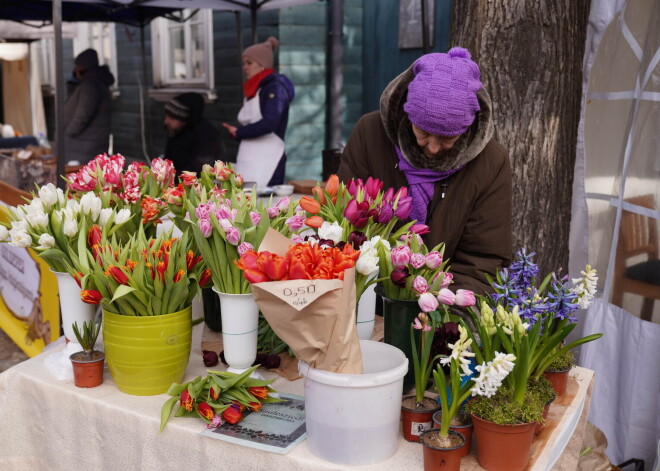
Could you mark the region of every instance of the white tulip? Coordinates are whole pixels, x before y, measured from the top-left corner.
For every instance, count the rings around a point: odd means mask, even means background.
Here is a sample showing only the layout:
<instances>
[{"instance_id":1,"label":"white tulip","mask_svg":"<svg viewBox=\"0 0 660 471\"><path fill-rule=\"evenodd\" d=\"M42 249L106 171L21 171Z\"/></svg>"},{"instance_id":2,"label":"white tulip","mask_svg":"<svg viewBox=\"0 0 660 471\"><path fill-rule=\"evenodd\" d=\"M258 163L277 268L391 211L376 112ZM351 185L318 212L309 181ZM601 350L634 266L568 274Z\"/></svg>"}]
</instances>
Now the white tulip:
<instances>
[{"instance_id":1,"label":"white tulip","mask_svg":"<svg viewBox=\"0 0 660 471\"><path fill-rule=\"evenodd\" d=\"M96 222L100 214L102 207L102 200L93 193L92 192L88 192L83 195L80 201L81 209L84 215L91 215L93 221Z\"/></svg>"},{"instance_id":2,"label":"white tulip","mask_svg":"<svg viewBox=\"0 0 660 471\"><path fill-rule=\"evenodd\" d=\"M40 198L35 197L31 200L29 205L25 208L24 208L28 214L36 212L44 212L44 204Z\"/></svg>"},{"instance_id":3,"label":"white tulip","mask_svg":"<svg viewBox=\"0 0 660 471\"><path fill-rule=\"evenodd\" d=\"M77 200L73 199L69 199L66 204L66 208L68 209L75 215L79 213L81 209L80 203Z\"/></svg>"},{"instance_id":4,"label":"white tulip","mask_svg":"<svg viewBox=\"0 0 660 471\"><path fill-rule=\"evenodd\" d=\"M332 240L335 245L342 240L343 230L339 224L336 221L331 224L325 221L318 230L318 234L321 239L325 239Z\"/></svg>"},{"instance_id":5,"label":"white tulip","mask_svg":"<svg viewBox=\"0 0 660 471\"><path fill-rule=\"evenodd\" d=\"M59 202L63 201L63 195L62 190L57 188L54 184L50 183L43 186L39 189L38 193L43 205L46 210ZM62 195L62 200L60 200L60 195Z\"/></svg>"},{"instance_id":6,"label":"white tulip","mask_svg":"<svg viewBox=\"0 0 660 471\"><path fill-rule=\"evenodd\" d=\"M78 225L77 220L71 218L67 217L65 217L65 221L63 227L63 231L66 236L71 237L75 237L78 233Z\"/></svg>"},{"instance_id":7,"label":"white tulip","mask_svg":"<svg viewBox=\"0 0 660 471\"><path fill-rule=\"evenodd\" d=\"M125 208L120 210L119 210L115 217L114 221L116 225L122 224L127 221L131 218L131 213L130 209Z\"/></svg>"},{"instance_id":8,"label":"white tulip","mask_svg":"<svg viewBox=\"0 0 660 471\"><path fill-rule=\"evenodd\" d=\"M29 248L32 244L32 238L27 232L19 230L13 229L8 232L11 237L11 241L8 243L13 246L23 248Z\"/></svg>"},{"instance_id":9,"label":"white tulip","mask_svg":"<svg viewBox=\"0 0 660 471\"><path fill-rule=\"evenodd\" d=\"M43 249L43 250L52 248L55 244L55 241L54 237L47 233L45 233L40 236L39 241L39 245L36 249Z\"/></svg>"},{"instance_id":10,"label":"white tulip","mask_svg":"<svg viewBox=\"0 0 660 471\"><path fill-rule=\"evenodd\" d=\"M34 211L36 212L31 213L26 216L27 221L33 228L38 229L42 229L48 226L49 219L47 215L43 212L38 212Z\"/></svg>"},{"instance_id":11,"label":"white tulip","mask_svg":"<svg viewBox=\"0 0 660 471\"><path fill-rule=\"evenodd\" d=\"M99 220L98 222L101 227L103 227L106 225L110 218L113 213L113 209L111 208L105 208L100 211Z\"/></svg>"},{"instance_id":12,"label":"white tulip","mask_svg":"<svg viewBox=\"0 0 660 471\"><path fill-rule=\"evenodd\" d=\"M11 222L11 229L24 232L27 232L29 228L29 224L27 220L23 219L19 219L21 220L16 220Z\"/></svg>"},{"instance_id":13,"label":"white tulip","mask_svg":"<svg viewBox=\"0 0 660 471\"><path fill-rule=\"evenodd\" d=\"M2 241L6 240L9 236L9 231L5 226L1 225L0 226L0 241Z\"/></svg>"},{"instance_id":14,"label":"white tulip","mask_svg":"<svg viewBox=\"0 0 660 471\"><path fill-rule=\"evenodd\" d=\"M355 265L356 271L361 274L366 275L370 275L377 272L379 267L378 264L380 259L375 255L375 251L372 250L367 252L361 252L359 257Z\"/></svg>"}]
</instances>

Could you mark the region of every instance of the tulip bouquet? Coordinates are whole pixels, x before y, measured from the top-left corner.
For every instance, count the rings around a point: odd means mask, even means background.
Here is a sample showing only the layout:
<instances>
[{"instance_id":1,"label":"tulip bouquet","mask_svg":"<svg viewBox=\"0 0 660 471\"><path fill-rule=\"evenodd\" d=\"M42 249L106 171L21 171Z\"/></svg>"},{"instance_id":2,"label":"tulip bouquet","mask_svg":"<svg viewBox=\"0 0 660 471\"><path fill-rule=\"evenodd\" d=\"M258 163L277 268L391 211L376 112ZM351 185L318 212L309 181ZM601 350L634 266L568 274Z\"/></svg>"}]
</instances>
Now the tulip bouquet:
<instances>
[{"instance_id":1,"label":"tulip bouquet","mask_svg":"<svg viewBox=\"0 0 660 471\"><path fill-rule=\"evenodd\" d=\"M174 198L179 190L173 185L176 172L171 161L160 158L153 159L150 167L140 162L131 163L124 172L125 158L119 154L112 155L102 154L97 156L76 173L67 177L69 194L74 198L82 201L85 195L92 193L99 197L101 202L101 209L114 208L118 210L128 209L131 215L138 215L131 220L129 234L137 231L141 221L150 236L155 234L155 226L160 223L160 219L168 210L167 200Z\"/></svg>"},{"instance_id":2,"label":"tulip bouquet","mask_svg":"<svg viewBox=\"0 0 660 471\"><path fill-rule=\"evenodd\" d=\"M104 229L108 235L124 238L128 231L132 217L129 209L102 208L102 200L91 192L87 193L79 200L71 198L60 189L50 183L39 188L28 203L9 209L9 220L0 227L0 240L17 247L32 248L54 271L73 273L79 264L79 256L87 249L88 233L93 226Z\"/></svg>"},{"instance_id":3,"label":"tulip bouquet","mask_svg":"<svg viewBox=\"0 0 660 471\"><path fill-rule=\"evenodd\" d=\"M176 417L198 417L204 420L209 428L217 428L225 422L235 424L242 420L245 411L259 411L264 403L274 403L282 401L270 395L276 391L269 386L273 380L258 380L249 376L257 369L257 365L239 374L221 371L208 371L208 375L183 384L172 384L167 392L171 397L166 401L161 410L160 432L164 429L172 414Z\"/></svg>"},{"instance_id":4,"label":"tulip bouquet","mask_svg":"<svg viewBox=\"0 0 660 471\"><path fill-rule=\"evenodd\" d=\"M224 293L241 294L250 292L250 284L242 275L235 263L241 255L259 246L270 226L286 234L289 227L287 221L294 217L295 204L287 197L268 207L258 202L255 193L239 192L231 193L229 198L213 195L208 199L195 207L191 201L187 201L188 214L184 221L191 229L198 247L211 271L215 289Z\"/></svg>"},{"instance_id":5,"label":"tulip bouquet","mask_svg":"<svg viewBox=\"0 0 660 471\"><path fill-rule=\"evenodd\" d=\"M101 304L104 310L118 314L132 316L148 316L168 314L180 311L190 305L200 286L203 287L211 278L210 270L206 269L201 256L193 250L192 238L185 232L181 238L172 238L170 233L164 233L154 239L147 239L143 230L139 230L126 244L118 244L115 239L111 242L99 231L89 237L95 238L89 257L80 257L82 300L90 304Z\"/></svg>"}]
</instances>

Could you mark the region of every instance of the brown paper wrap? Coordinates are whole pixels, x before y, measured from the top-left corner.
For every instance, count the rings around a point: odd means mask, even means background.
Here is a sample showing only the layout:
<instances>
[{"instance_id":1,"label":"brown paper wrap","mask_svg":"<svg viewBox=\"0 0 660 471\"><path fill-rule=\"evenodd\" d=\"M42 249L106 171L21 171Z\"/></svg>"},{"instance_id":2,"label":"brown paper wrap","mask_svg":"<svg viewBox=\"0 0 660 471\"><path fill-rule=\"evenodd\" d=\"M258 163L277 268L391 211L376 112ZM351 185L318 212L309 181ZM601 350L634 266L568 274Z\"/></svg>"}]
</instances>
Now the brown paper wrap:
<instances>
[{"instance_id":1,"label":"brown paper wrap","mask_svg":"<svg viewBox=\"0 0 660 471\"><path fill-rule=\"evenodd\" d=\"M298 358L314 368L335 373L350 374L362 374L362 359L357 332L355 314L355 268L344 271L344 280L292 280L257 283L252 285L253 296L263 314L275 332L294 352ZM284 257L291 241L270 228L258 250L266 250Z\"/></svg>"}]
</instances>

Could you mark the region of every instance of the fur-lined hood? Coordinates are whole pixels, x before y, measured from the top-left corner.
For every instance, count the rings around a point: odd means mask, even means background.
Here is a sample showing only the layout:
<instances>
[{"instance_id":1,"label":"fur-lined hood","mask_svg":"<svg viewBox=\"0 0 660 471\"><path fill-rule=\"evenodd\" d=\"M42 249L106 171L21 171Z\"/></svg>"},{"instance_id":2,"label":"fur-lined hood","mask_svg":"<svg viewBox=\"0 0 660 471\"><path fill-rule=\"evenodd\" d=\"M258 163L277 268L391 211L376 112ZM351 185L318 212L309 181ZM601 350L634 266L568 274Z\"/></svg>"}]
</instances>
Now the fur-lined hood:
<instances>
[{"instance_id":1,"label":"fur-lined hood","mask_svg":"<svg viewBox=\"0 0 660 471\"><path fill-rule=\"evenodd\" d=\"M407 97L408 84L414 79L413 65L389 83L383 92L380 99L380 114L387 134L390 140L400 148L404 157L415 167L429 169L440 172L458 168L465 165L479 155L491 139L494 131L491 99L483 87L477 94L480 109L474 122L469 129L457 142L447 155L441 159L431 159L425 156L422 150L417 144L412 129L412 125L403 107Z\"/></svg>"}]
</instances>

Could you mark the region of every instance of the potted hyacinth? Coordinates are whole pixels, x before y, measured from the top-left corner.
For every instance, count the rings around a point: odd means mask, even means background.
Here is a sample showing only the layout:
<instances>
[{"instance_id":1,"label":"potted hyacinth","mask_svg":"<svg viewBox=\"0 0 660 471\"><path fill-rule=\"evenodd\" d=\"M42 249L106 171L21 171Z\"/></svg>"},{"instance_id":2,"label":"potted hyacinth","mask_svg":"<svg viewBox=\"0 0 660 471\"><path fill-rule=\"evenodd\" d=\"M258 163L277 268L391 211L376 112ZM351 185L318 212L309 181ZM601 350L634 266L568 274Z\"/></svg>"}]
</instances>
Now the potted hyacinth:
<instances>
[{"instance_id":1,"label":"potted hyacinth","mask_svg":"<svg viewBox=\"0 0 660 471\"><path fill-rule=\"evenodd\" d=\"M77 387L96 387L103 383L103 372L105 357L104 353L94 349L102 325L93 321L88 321L83 323L81 332L76 321L73 325L73 329L77 340L83 349L83 351L74 353L70 356L70 360L73 366L74 382Z\"/></svg>"},{"instance_id":2,"label":"potted hyacinth","mask_svg":"<svg viewBox=\"0 0 660 471\"><path fill-rule=\"evenodd\" d=\"M186 232L179 238L172 238L171 233L165 232L156 238L148 239L141 229L123 245L101 233L100 239L81 261L81 273L90 273L82 277L83 299L91 303L101 304L103 315L103 337L108 366L118 388L123 392L136 395L151 395L164 393L171 383L181 380L188 362L192 338L191 304L200 287L208 283L211 277L194 245L191 237ZM156 365L168 364L166 371Z\"/></svg>"}]
</instances>

